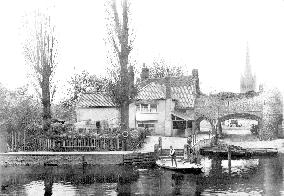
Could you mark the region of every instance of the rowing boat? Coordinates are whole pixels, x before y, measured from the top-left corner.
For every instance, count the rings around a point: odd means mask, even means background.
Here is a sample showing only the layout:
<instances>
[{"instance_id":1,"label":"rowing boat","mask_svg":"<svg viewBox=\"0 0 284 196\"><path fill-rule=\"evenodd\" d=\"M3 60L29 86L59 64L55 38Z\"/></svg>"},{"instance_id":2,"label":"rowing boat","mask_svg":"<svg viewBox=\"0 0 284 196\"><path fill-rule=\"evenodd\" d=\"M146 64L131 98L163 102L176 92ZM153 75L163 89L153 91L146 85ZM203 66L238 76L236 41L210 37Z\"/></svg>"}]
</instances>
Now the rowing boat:
<instances>
[{"instance_id":1,"label":"rowing boat","mask_svg":"<svg viewBox=\"0 0 284 196\"><path fill-rule=\"evenodd\" d=\"M171 162L172 161L168 160L161 159L156 161L156 165L160 167L161 168L170 170L178 172L187 173L198 173L202 172L202 168L204 168L199 164L198 164L182 161L177 161L177 166L171 164Z\"/></svg>"}]
</instances>

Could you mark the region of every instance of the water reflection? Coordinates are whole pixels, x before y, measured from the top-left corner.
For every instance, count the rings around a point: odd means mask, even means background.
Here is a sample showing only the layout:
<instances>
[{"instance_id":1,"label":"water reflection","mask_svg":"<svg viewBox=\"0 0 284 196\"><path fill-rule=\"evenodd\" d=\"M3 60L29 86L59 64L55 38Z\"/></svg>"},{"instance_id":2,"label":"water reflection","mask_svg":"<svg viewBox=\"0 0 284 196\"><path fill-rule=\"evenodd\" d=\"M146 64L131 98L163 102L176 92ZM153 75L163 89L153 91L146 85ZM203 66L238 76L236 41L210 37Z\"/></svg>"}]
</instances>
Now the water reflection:
<instances>
[{"instance_id":1,"label":"water reflection","mask_svg":"<svg viewBox=\"0 0 284 196\"><path fill-rule=\"evenodd\" d=\"M204 173L198 175L177 173L172 171L162 169L136 166L66 166L54 167L48 166L28 166L6 167L0 167L0 183L1 189L0 194L23 195L71 195L130 195L134 194L147 195L210 195L215 194L238 195L279 195L284 192L283 181L283 162L284 158L281 154L279 157L257 159L237 160L232 160L230 169L227 160L222 160L219 158L204 158L202 161L205 167Z\"/></svg>"}]
</instances>

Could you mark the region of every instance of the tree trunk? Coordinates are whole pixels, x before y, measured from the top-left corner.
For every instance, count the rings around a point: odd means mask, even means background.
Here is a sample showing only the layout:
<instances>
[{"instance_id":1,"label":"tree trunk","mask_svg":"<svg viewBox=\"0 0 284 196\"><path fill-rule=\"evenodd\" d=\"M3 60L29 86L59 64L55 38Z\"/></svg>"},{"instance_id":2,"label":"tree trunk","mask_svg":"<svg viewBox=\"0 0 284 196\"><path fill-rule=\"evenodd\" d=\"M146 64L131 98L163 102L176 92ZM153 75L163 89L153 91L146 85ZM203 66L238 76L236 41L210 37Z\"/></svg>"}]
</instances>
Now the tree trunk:
<instances>
[{"instance_id":1,"label":"tree trunk","mask_svg":"<svg viewBox=\"0 0 284 196\"><path fill-rule=\"evenodd\" d=\"M122 130L125 130L129 128L129 106L128 102L123 102L125 103L122 103L120 110L121 122L121 126Z\"/></svg>"},{"instance_id":2,"label":"tree trunk","mask_svg":"<svg viewBox=\"0 0 284 196\"><path fill-rule=\"evenodd\" d=\"M43 129L44 133L47 133L50 128L51 120L51 111L50 94L50 89L49 78L47 78L43 77L42 86L42 95L43 113Z\"/></svg>"}]
</instances>

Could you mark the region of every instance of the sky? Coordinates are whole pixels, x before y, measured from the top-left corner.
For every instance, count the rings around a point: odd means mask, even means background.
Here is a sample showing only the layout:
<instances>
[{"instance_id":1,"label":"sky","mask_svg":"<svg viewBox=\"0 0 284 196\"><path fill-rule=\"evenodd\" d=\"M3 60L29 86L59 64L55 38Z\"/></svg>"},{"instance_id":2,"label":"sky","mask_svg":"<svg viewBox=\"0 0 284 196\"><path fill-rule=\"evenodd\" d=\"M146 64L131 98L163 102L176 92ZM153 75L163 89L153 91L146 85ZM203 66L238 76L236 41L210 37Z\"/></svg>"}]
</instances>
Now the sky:
<instances>
[{"instance_id":1,"label":"sky","mask_svg":"<svg viewBox=\"0 0 284 196\"><path fill-rule=\"evenodd\" d=\"M201 90L205 93L223 91L240 92L240 76L245 68L247 43L249 47L250 61L253 72L256 76L257 84L264 84L277 87L284 93L283 67L284 63L284 0L142 0L131 0L131 28L135 36L134 47L130 57L135 60L137 67L141 67L143 63L149 65L158 59L164 59L168 64L184 66L189 74L194 67L199 70ZM58 88L57 98L62 98L62 94L66 89L66 81L75 73L86 70L93 74L104 75L106 66L108 66L106 40L106 9L104 0L68 0L54 1L32 0L0 1L0 83L11 90L30 82L27 76L29 69L23 54L23 43L27 32L23 25L34 10L48 10L53 23L56 27L56 33L58 41L58 55L57 59L58 65L55 78Z\"/></svg>"}]
</instances>

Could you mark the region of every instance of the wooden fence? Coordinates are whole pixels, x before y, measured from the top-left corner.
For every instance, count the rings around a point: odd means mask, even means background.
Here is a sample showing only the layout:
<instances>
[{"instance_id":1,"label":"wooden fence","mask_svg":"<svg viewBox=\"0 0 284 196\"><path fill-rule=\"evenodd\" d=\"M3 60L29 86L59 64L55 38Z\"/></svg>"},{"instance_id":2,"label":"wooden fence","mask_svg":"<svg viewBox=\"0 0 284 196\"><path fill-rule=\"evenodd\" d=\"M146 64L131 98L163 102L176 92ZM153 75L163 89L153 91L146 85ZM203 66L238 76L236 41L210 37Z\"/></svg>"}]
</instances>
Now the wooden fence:
<instances>
[{"instance_id":1,"label":"wooden fence","mask_svg":"<svg viewBox=\"0 0 284 196\"><path fill-rule=\"evenodd\" d=\"M27 147L25 150L30 151L84 151L112 151L116 150L117 151L122 150L124 141L118 137L106 138L108 137L78 137L70 138L65 137L67 138L44 138L34 139L34 145L32 149Z\"/></svg>"}]
</instances>

